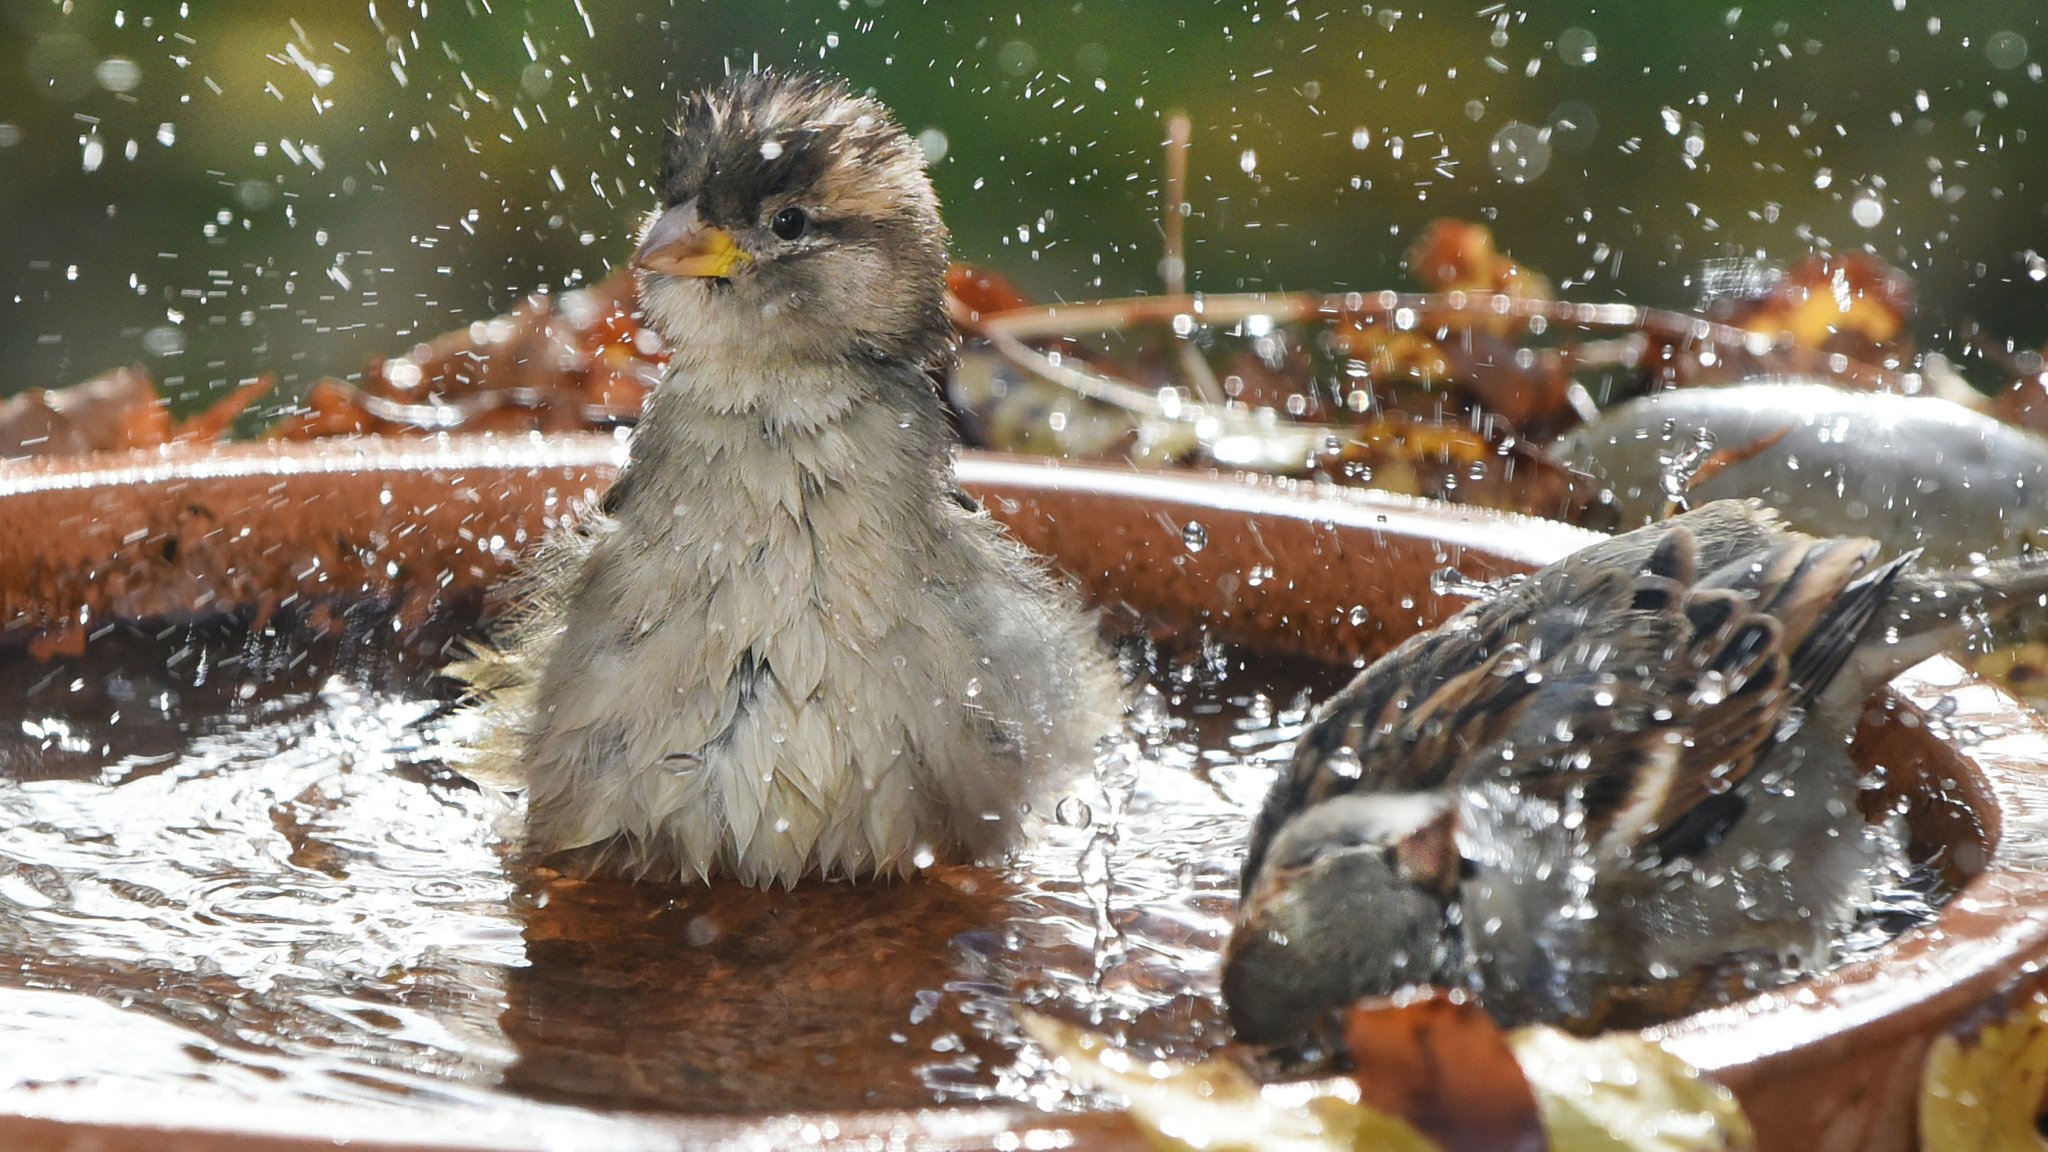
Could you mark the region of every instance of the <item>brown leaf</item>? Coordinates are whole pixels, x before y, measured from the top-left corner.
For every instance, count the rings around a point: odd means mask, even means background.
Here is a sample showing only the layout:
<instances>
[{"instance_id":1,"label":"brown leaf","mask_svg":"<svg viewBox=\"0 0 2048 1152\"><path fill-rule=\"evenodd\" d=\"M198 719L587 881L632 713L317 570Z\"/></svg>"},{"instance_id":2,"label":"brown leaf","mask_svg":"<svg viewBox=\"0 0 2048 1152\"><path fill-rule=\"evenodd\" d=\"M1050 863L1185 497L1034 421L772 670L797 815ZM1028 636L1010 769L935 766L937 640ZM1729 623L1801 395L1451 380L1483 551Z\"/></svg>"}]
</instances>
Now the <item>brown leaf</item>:
<instances>
[{"instance_id":1,"label":"brown leaf","mask_svg":"<svg viewBox=\"0 0 2048 1152\"><path fill-rule=\"evenodd\" d=\"M1340 482L1560 520L1596 528L1611 526L1615 516L1610 498L1591 476L1573 469L1513 436L1498 422L1481 421L1482 432L1461 423L1440 423L1391 414L1381 419L1342 430L1343 439L1335 452L1318 457L1312 470Z\"/></svg>"},{"instance_id":2,"label":"brown leaf","mask_svg":"<svg viewBox=\"0 0 2048 1152\"><path fill-rule=\"evenodd\" d=\"M204 410L178 425L171 438L189 442L206 442L218 440L226 433L234 420L251 404L272 390L277 382L274 375L266 373L240 385L232 392L215 401Z\"/></svg>"},{"instance_id":3,"label":"brown leaf","mask_svg":"<svg viewBox=\"0 0 2048 1152\"><path fill-rule=\"evenodd\" d=\"M1553 288L1541 274L1521 265L1497 249L1489 228L1449 217L1430 222L1406 256L1411 275L1431 291L1504 294L1519 298L1555 300Z\"/></svg>"},{"instance_id":4,"label":"brown leaf","mask_svg":"<svg viewBox=\"0 0 2048 1152\"><path fill-rule=\"evenodd\" d=\"M171 424L167 409L148 374L140 366L116 369L65 389L27 392L0 403L0 457L63 456L109 449L156 446L169 440Z\"/></svg>"},{"instance_id":5,"label":"brown leaf","mask_svg":"<svg viewBox=\"0 0 2048 1152\"><path fill-rule=\"evenodd\" d=\"M992 271L971 265L955 263L949 267L947 277L948 311L963 328L970 328L985 316L1026 306L1030 301L1006 279Z\"/></svg>"},{"instance_id":6,"label":"brown leaf","mask_svg":"<svg viewBox=\"0 0 2048 1152\"><path fill-rule=\"evenodd\" d=\"M303 402L303 410L285 418L264 434L271 439L300 440L343 435L358 435L385 430L377 420L360 405L355 389L340 381L324 378L310 389Z\"/></svg>"},{"instance_id":7,"label":"brown leaf","mask_svg":"<svg viewBox=\"0 0 2048 1152\"><path fill-rule=\"evenodd\" d=\"M1401 1118L1449 1152L1537 1152L1548 1147L1535 1098L1504 1033L1482 1007L1458 994L1425 989L1390 998L1363 1001L1350 1010L1346 1023L1346 1039L1365 1106Z\"/></svg>"}]
</instances>

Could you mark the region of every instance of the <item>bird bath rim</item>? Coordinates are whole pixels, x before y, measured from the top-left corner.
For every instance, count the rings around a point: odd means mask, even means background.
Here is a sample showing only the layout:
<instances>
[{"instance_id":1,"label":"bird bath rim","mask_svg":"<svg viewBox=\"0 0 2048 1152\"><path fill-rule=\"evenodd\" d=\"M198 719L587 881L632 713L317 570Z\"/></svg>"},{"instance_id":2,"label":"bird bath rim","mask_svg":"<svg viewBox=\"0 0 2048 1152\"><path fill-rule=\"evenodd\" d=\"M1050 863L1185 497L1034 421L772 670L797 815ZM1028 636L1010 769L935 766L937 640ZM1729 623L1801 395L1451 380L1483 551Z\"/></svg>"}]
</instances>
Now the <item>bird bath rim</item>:
<instances>
[{"instance_id":1,"label":"bird bath rim","mask_svg":"<svg viewBox=\"0 0 2048 1152\"><path fill-rule=\"evenodd\" d=\"M9 604L8 632L83 626L121 617L176 617L215 596L274 605L304 594L403 595L405 581L434 570L450 578L427 597L476 593L497 580L541 523L601 489L624 459L619 437L338 440L163 451L0 465L0 601ZM1750 1110L1765 1147L1907 1147L1926 1045L2001 992L2048 948L2048 924L2026 906L2048 899L2048 794L2032 761L2048 742L2043 726L2002 693L1938 658L1899 678L1865 739L1934 765L1974 825L1984 864L1932 923L1907 933L1874 958L1809 981L1651 1029L1648 1034L1730 1085ZM1128 470L968 454L960 458L959 481L1029 544L1056 557L1113 614L1142 601L1147 617L1280 649L1347 657L1392 642L1378 631L1403 615L1440 619L1457 605L1432 594L1400 595L1359 573L1391 559L1408 565L1411 589L1448 562L1481 579L1542 565L1596 538L1557 523L1310 483ZM193 1103L84 1086L0 1090L0 1137L30 1147L61 1146L87 1128L109 1147L327 1146L340 1134L365 1147L612 1147L745 1139L795 1145L826 1131L859 1143L870 1134L911 1133L950 1147L992 1147L998 1135L1039 1128L1061 1143L1129 1145L1134 1135L1113 1116L1044 1116L1015 1107L976 1106L818 1117L652 1118L531 1102L506 1106L498 1127L313 1105ZM302 557L341 542L312 585ZM1370 603L1368 628L1350 624L1346 605ZM121 579L142 564L179 580Z\"/></svg>"}]
</instances>

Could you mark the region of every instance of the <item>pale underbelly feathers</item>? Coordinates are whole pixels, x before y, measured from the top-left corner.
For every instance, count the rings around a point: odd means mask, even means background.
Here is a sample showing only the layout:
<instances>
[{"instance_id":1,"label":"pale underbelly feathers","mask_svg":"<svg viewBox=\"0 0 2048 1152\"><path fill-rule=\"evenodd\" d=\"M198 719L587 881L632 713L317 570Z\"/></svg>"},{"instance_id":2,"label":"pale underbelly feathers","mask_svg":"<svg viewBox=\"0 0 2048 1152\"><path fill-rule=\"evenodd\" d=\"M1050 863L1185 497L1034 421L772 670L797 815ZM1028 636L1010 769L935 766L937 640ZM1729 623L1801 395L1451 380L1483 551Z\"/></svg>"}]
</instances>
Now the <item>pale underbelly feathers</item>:
<instances>
[{"instance_id":1,"label":"pale underbelly feathers","mask_svg":"<svg viewBox=\"0 0 2048 1152\"><path fill-rule=\"evenodd\" d=\"M725 874L753 884L788 883L809 872L846 876L902 872L939 858L984 858L1016 843L1045 789L1085 763L1092 743L1113 718L1114 690L1094 629L990 522L956 513L936 531L865 513L873 494L810 484L797 498L745 502L761 514L754 526L692 522L687 509L651 531L629 512L599 531L579 581L581 590L539 685L527 764L534 846L552 850L601 844L630 871L696 877Z\"/></svg>"}]
</instances>

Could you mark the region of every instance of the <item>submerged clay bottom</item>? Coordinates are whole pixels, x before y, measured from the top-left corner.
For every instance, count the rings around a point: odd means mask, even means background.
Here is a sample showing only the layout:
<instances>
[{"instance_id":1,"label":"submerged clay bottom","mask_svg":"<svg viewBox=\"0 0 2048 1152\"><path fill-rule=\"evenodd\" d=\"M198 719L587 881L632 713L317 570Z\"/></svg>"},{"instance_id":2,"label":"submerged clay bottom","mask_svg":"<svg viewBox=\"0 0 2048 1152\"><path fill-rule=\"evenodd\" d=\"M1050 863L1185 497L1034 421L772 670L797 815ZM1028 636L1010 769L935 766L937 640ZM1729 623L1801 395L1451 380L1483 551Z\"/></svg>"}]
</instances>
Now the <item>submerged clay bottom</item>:
<instances>
[{"instance_id":1,"label":"submerged clay bottom","mask_svg":"<svg viewBox=\"0 0 2048 1152\"><path fill-rule=\"evenodd\" d=\"M616 444L576 441L240 448L197 459L24 469L0 482L0 589L17 639L57 654L98 632L82 654L44 662L18 647L0 660L0 689L31 704L0 750L0 1137L59 1146L86 1127L111 1146L167 1147L167 1128L211 1148L226 1130L263 1134L256 1147L315 1145L343 1135L370 1146L657 1147L735 1136L793 1143L921 1135L976 1147L1127 1140L1114 1118L1036 1114L1065 1090L1009 1030L1015 1003L1100 1025L1143 1050L1191 1058L1223 1038L1213 987L1245 821L1298 714L1298 689L1328 690L1337 675L1271 662L1306 652L1364 659L1456 607L1430 591L1438 567L1485 579L1554 558L1584 537L1555 526L1315 490L971 460L961 479L1024 538L1077 576L1116 630L1172 638L1148 670L1161 698L1056 818L1043 847L1010 869L937 868L913 883L859 887L807 884L790 893L574 881L502 852L514 808L446 774L436 743L454 737L426 680L449 633L544 522L609 478ZM2040 731L1999 697L1935 666L1869 724L1859 751L1910 809L1918 852L1969 885L1937 923L1852 970L1661 1030L1679 1052L1727 1078L1755 1112L1768 1148L1905 1146L1918 1057L1933 1034L1997 992L2048 931L2018 910L2045 891L2022 756L2040 752ZM225 609L254 609L253 630L195 631L179 622ZM127 617L161 621L154 634L104 623ZM325 623L324 640L293 630L292 619Z\"/></svg>"}]
</instances>

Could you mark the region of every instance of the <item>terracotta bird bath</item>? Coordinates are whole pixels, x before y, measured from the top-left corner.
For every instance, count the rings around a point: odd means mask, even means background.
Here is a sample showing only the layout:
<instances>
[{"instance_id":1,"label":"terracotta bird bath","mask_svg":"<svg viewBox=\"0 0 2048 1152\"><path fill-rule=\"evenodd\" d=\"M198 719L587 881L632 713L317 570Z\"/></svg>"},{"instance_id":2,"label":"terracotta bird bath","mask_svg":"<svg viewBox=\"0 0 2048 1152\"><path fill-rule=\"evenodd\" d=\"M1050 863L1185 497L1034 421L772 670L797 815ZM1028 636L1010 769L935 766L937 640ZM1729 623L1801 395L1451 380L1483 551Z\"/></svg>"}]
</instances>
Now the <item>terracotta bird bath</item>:
<instances>
[{"instance_id":1,"label":"terracotta bird bath","mask_svg":"<svg viewBox=\"0 0 2048 1152\"><path fill-rule=\"evenodd\" d=\"M1007 1094L863 1088L904 1047L953 1056L967 1080L1009 1057L999 1012L974 1017L976 967L1006 948L983 925L1008 883L993 871L945 867L908 884L860 888L812 884L781 894L578 883L477 849L482 887L457 900L435 872L432 813L420 816L417 888L388 914L402 925L415 904L451 899L493 953L495 1027L452 1039L438 1033L436 995L407 965L363 962L392 929L374 916L318 954L385 991L375 1029L426 1052L479 1053L490 1074L439 1087L431 1069L370 1087L297 1092L293 1061L350 1059L346 1043L271 1045L262 1027L307 954L221 952L169 964L147 952L84 962L63 945L94 908L62 861L93 849L53 820L5 828L0 839L48 837L53 865L0 864L0 1051L50 1042L41 1063L0 1055L0 1146L35 1149L538 1148L661 1148L725 1142L755 1146L1025 1148L1141 1146L1118 1115L1037 1111L1028 1073ZM0 761L0 799L50 807L157 789L158 800L235 777L223 769L195 782L105 742L131 729L62 727L36 702L108 692L113 717L141 715L157 687L131 668L105 683L75 672L111 644L214 658L181 630L224 617L253 634L289 617L342 637L332 664L413 644L427 621L478 610L523 548L611 480L624 451L616 438L340 440L8 465L0 471L0 680L21 698L35 756ZM1926 1049L2048 954L2048 799L2035 763L2048 745L2031 715L1942 659L1905 675L1871 709L1855 753L1910 815L1917 850L1958 887L1934 919L1842 971L1653 1029L1653 1036L1736 1091L1768 1149L1909 1148ZM959 469L964 488L1080 583L1114 630L1192 649L1196 638L1251 654L1233 681L1314 661L1317 690L1459 604L1432 592L1432 574L1449 565L1483 581L1554 560L1589 538L1561 525L1311 485L1068 466L967 454ZM262 720L271 684L290 709L318 696L330 717L366 714L336 681L303 671L295 652L246 643L210 674L222 723L160 737L185 750ZM341 798L332 778L264 801L285 870L341 900L366 879L317 834ZM865 923L895 925L764 999L756 985L788 957ZM1242 830L1223 820L1207 853L1209 927L1184 938L1212 951ZM843 1005L901 996L916 1005L887 1036L816 1025ZM415 773L402 798L484 804L435 772L432 747L361 779ZM1210 981L1161 1012L1212 1044L1223 1037ZM129 884L117 896L177 918L180 888ZM594 982L632 1000L605 1016L565 990ZM752 1063L773 1091L727 1089L729 1065ZM362 1059L332 1084L376 1082L376 1059ZM1130 939L1182 939L1125 919ZM329 1015L376 1016L341 994ZM256 943L282 919L248 915ZM488 913L510 903L521 910L511 929ZM110 822L109 837L157 835Z\"/></svg>"}]
</instances>

